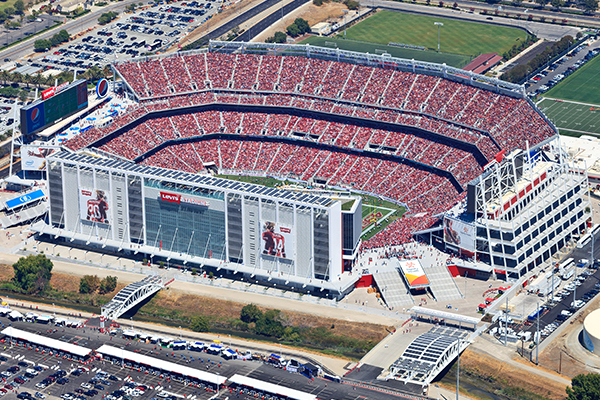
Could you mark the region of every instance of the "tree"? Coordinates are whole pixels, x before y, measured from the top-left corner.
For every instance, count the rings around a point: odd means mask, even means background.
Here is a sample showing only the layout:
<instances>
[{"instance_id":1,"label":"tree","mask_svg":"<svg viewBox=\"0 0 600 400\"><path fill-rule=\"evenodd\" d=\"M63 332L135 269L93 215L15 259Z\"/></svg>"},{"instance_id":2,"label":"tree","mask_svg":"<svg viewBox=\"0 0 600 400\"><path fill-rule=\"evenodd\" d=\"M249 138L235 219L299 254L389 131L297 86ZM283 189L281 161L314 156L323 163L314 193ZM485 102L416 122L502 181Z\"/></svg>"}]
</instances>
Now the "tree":
<instances>
[{"instance_id":1,"label":"tree","mask_svg":"<svg viewBox=\"0 0 600 400\"><path fill-rule=\"evenodd\" d=\"M572 380L571 387L566 387L567 400L600 400L600 374L590 373L588 374L582 374L575 376Z\"/></svg>"},{"instance_id":2,"label":"tree","mask_svg":"<svg viewBox=\"0 0 600 400\"><path fill-rule=\"evenodd\" d=\"M190 329L196 332L208 332L210 329L210 323L208 319L204 316L200 315L199 315L192 317L192 318L190 322Z\"/></svg>"},{"instance_id":3,"label":"tree","mask_svg":"<svg viewBox=\"0 0 600 400\"><path fill-rule=\"evenodd\" d=\"M49 282L52 276L51 272L53 267L53 263L42 254L37 255L30 255L26 257L21 257L13 266L14 272L14 276L12 280L13 284L18 288L29 294L43 292L49 288Z\"/></svg>"},{"instance_id":4,"label":"tree","mask_svg":"<svg viewBox=\"0 0 600 400\"><path fill-rule=\"evenodd\" d=\"M290 24L286 29L287 32L290 36L295 37L299 36L300 32L296 24Z\"/></svg>"},{"instance_id":5,"label":"tree","mask_svg":"<svg viewBox=\"0 0 600 400\"><path fill-rule=\"evenodd\" d=\"M353 0L347 0L345 4L348 9L351 10L358 10L360 5L361 4L357 1Z\"/></svg>"},{"instance_id":6,"label":"tree","mask_svg":"<svg viewBox=\"0 0 600 400\"><path fill-rule=\"evenodd\" d=\"M263 314L262 312L256 305L252 304L248 304L242 308L240 318L243 322L250 323L258 321L262 316Z\"/></svg>"},{"instance_id":7,"label":"tree","mask_svg":"<svg viewBox=\"0 0 600 400\"><path fill-rule=\"evenodd\" d=\"M300 34L306 33L310 32L310 27L307 21L301 18L296 18L294 22L294 24L298 27Z\"/></svg>"},{"instance_id":8,"label":"tree","mask_svg":"<svg viewBox=\"0 0 600 400\"><path fill-rule=\"evenodd\" d=\"M23 0L17 0L14 4L14 8L18 14L22 14L24 13L25 7Z\"/></svg>"},{"instance_id":9,"label":"tree","mask_svg":"<svg viewBox=\"0 0 600 400\"><path fill-rule=\"evenodd\" d=\"M14 8L9 6L10 7L5 8L4 11L5 12L7 16L11 16L11 15L15 14L15 10Z\"/></svg>"},{"instance_id":10,"label":"tree","mask_svg":"<svg viewBox=\"0 0 600 400\"><path fill-rule=\"evenodd\" d=\"M276 32L275 32L274 36L267 38L266 43L282 43L286 42L287 38L287 36L284 32L278 31Z\"/></svg>"},{"instance_id":11,"label":"tree","mask_svg":"<svg viewBox=\"0 0 600 400\"><path fill-rule=\"evenodd\" d=\"M280 310L270 310L265 312L261 318L257 322L256 320L255 332L262 335L276 337L281 337L283 333L284 328L280 320Z\"/></svg>"},{"instance_id":12,"label":"tree","mask_svg":"<svg viewBox=\"0 0 600 400\"><path fill-rule=\"evenodd\" d=\"M103 13L98 19L100 25L104 25L110 22L116 18L117 14L118 13L112 12L106 12L108 13Z\"/></svg>"},{"instance_id":13,"label":"tree","mask_svg":"<svg viewBox=\"0 0 600 400\"><path fill-rule=\"evenodd\" d=\"M84 275L80 280L79 292L84 294L93 293L99 288L100 283L100 279L95 275Z\"/></svg>"},{"instance_id":14,"label":"tree","mask_svg":"<svg viewBox=\"0 0 600 400\"><path fill-rule=\"evenodd\" d=\"M100 294L104 294L112 292L116 289L118 278L116 277L110 276L106 276L100 283L99 288L99 292Z\"/></svg>"},{"instance_id":15,"label":"tree","mask_svg":"<svg viewBox=\"0 0 600 400\"><path fill-rule=\"evenodd\" d=\"M563 0L551 0L551 5L555 8L557 8L564 7L565 3L565 1Z\"/></svg>"},{"instance_id":16,"label":"tree","mask_svg":"<svg viewBox=\"0 0 600 400\"><path fill-rule=\"evenodd\" d=\"M594 12L598 9L598 0L583 0L582 4L585 12L590 14Z\"/></svg>"},{"instance_id":17,"label":"tree","mask_svg":"<svg viewBox=\"0 0 600 400\"><path fill-rule=\"evenodd\" d=\"M43 52L47 49L51 48L52 47L51 42L45 39L39 39L34 42L34 50L37 52Z\"/></svg>"},{"instance_id":18,"label":"tree","mask_svg":"<svg viewBox=\"0 0 600 400\"><path fill-rule=\"evenodd\" d=\"M548 5L549 0L535 0L535 3L539 4L542 8L546 6L547 3Z\"/></svg>"}]
</instances>

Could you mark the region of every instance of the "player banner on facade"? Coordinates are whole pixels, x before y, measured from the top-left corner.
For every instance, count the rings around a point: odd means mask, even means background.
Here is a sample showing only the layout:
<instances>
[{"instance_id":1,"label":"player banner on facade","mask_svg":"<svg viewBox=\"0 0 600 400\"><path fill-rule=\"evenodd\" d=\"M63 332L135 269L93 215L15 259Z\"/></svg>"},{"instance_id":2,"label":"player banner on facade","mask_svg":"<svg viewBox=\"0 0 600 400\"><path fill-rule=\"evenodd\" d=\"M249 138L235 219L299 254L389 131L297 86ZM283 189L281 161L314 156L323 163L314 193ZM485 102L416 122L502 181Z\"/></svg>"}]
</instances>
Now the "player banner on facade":
<instances>
[{"instance_id":1,"label":"player banner on facade","mask_svg":"<svg viewBox=\"0 0 600 400\"><path fill-rule=\"evenodd\" d=\"M444 239L446 243L453 245L470 252L475 252L475 244L474 227L470 225L455 219L446 217L444 220Z\"/></svg>"},{"instance_id":2,"label":"player banner on facade","mask_svg":"<svg viewBox=\"0 0 600 400\"><path fill-rule=\"evenodd\" d=\"M269 221L262 221L262 254L283 258L291 259L293 256L293 241L292 228Z\"/></svg>"},{"instance_id":3,"label":"player banner on facade","mask_svg":"<svg viewBox=\"0 0 600 400\"><path fill-rule=\"evenodd\" d=\"M419 261L417 260L404 260L399 262L401 268L406 280L411 288L424 287L431 285Z\"/></svg>"},{"instance_id":4,"label":"player banner on facade","mask_svg":"<svg viewBox=\"0 0 600 400\"><path fill-rule=\"evenodd\" d=\"M103 190L84 189L80 189L79 204L80 202L80 217L81 219L99 223L110 224L109 215L108 192Z\"/></svg>"}]
</instances>

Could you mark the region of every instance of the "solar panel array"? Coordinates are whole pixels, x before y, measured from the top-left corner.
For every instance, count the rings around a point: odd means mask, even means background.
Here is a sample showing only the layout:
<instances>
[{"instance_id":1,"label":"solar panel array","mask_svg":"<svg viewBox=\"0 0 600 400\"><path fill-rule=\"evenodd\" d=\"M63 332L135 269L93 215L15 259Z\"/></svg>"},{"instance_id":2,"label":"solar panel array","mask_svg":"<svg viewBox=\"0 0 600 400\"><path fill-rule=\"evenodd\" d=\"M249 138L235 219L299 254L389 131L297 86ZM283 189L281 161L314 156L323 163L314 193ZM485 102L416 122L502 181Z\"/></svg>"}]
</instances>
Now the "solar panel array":
<instances>
[{"instance_id":1,"label":"solar panel array","mask_svg":"<svg viewBox=\"0 0 600 400\"><path fill-rule=\"evenodd\" d=\"M227 190L234 191L245 194L253 194L272 197L276 199L306 203L318 206L327 207L334 201L328 198L305 193L278 189L242 182L213 177L209 175L204 175L194 174L163 168L146 166L120 160L90 156L82 153L74 153L63 151L52 155L51 159L56 159L69 163L78 163L92 165L99 169L115 169L123 173L128 173L158 179L176 181L185 184L196 185L216 190Z\"/></svg>"},{"instance_id":2,"label":"solar panel array","mask_svg":"<svg viewBox=\"0 0 600 400\"><path fill-rule=\"evenodd\" d=\"M405 380L409 379L416 382L423 382L427 381L436 366L441 362L443 357L451 347L455 345L459 338L466 339L467 332L458 329L447 327L434 327L429 331L421 335L414 339L399 358L390 366L390 371L400 380Z\"/></svg>"}]
</instances>

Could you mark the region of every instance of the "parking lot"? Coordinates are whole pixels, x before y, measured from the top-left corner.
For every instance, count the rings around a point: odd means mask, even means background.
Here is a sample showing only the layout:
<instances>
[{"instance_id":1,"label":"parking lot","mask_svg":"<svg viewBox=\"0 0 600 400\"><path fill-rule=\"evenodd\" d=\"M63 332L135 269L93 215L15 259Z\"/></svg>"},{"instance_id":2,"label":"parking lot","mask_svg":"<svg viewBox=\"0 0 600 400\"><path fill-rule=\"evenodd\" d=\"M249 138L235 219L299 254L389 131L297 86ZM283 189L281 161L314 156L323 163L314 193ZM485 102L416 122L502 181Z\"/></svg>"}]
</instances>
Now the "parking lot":
<instances>
[{"instance_id":1,"label":"parking lot","mask_svg":"<svg viewBox=\"0 0 600 400\"><path fill-rule=\"evenodd\" d=\"M600 40L591 40L588 42L577 46L565 55L531 78L525 84L528 95L532 97L546 92L556 85L600 53Z\"/></svg>"},{"instance_id":2,"label":"parking lot","mask_svg":"<svg viewBox=\"0 0 600 400\"><path fill-rule=\"evenodd\" d=\"M37 57L32 62L33 66L63 70L76 70L80 73L93 66L103 66L117 59L124 59L138 56L168 47L186 33L204 23L217 11L221 4L220 0L196 0L189 2L183 1L173 2L169 4L159 4L130 14L126 14L111 23L77 39Z\"/></svg>"},{"instance_id":3,"label":"parking lot","mask_svg":"<svg viewBox=\"0 0 600 400\"><path fill-rule=\"evenodd\" d=\"M93 357L85 364L69 360L69 355L32 345L25 346L6 342L0 344L0 374L15 366L20 369L1 379L0 388L3 397L7 392L12 397L16 393L29 392L33 398L36 392L50 399L80 400L85 399L154 399L158 398L175 399L184 398L198 400L234 398L255 399L255 394L250 390L240 393L238 387L230 386L221 389L219 394L191 381L180 381L178 377L166 371L156 371L155 366L138 368L127 360L127 352L133 352L154 358L178 364L228 378L237 374L313 394L319 398L354 399L358 396L364 399L377 399L396 398L394 394L383 393L363 387L328 381L321 378L309 379L305 376L278 368L269 363L255 360L226 359L219 355L189 350L174 350L149 341L128 340L119 333L110 335L87 327L74 328L19 321L11 321L4 317L0 317L1 330L10 325L15 328L95 350L105 344L123 351L124 357L110 360ZM35 366L39 370L37 375L25 372Z\"/></svg>"}]
</instances>

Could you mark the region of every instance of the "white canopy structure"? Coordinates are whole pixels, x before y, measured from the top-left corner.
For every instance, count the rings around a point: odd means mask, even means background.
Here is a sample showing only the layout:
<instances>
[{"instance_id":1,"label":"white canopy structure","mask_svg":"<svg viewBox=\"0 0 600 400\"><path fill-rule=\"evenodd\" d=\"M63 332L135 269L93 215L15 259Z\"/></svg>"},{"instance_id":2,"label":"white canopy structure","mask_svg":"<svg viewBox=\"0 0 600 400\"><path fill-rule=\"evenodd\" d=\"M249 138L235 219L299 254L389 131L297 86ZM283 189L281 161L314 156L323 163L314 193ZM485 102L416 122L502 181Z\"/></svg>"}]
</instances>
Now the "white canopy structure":
<instances>
[{"instance_id":1,"label":"white canopy structure","mask_svg":"<svg viewBox=\"0 0 600 400\"><path fill-rule=\"evenodd\" d=\"M195 369L190 367L166 361L118 348L107 345L104 345L95 351L100 354L126 360L154 368L188 377L194 378L201 381L219 385L223 385L227 380L225 377Z\"/></svg>"},{"instance_id":2,"label":"white canopy structure","mask_svg":"<svg viewBox=\"0 0 600 400\"><path fill-rule=\"evenodd\" d=\"M7 336L50 348L53 349L63 351L81 357L87 357L93 350L84 347L39 335L11 327L6 327L1 333Z\"/></svg>"},{"instance_id":3,"label":"white canopy structure","mask_svg":"<svg viewBox=\"0 0 600 400\"><path fill-rule=\"evenodd\" d=\"M228 380L232 382L232 383L256 389L267 393L286 396L287 398L297 400L316 400L317 396L309 393L303 392L297 390L282 386L262 381L245 376L236 374Z\"/></svg>"}]
</instances>

